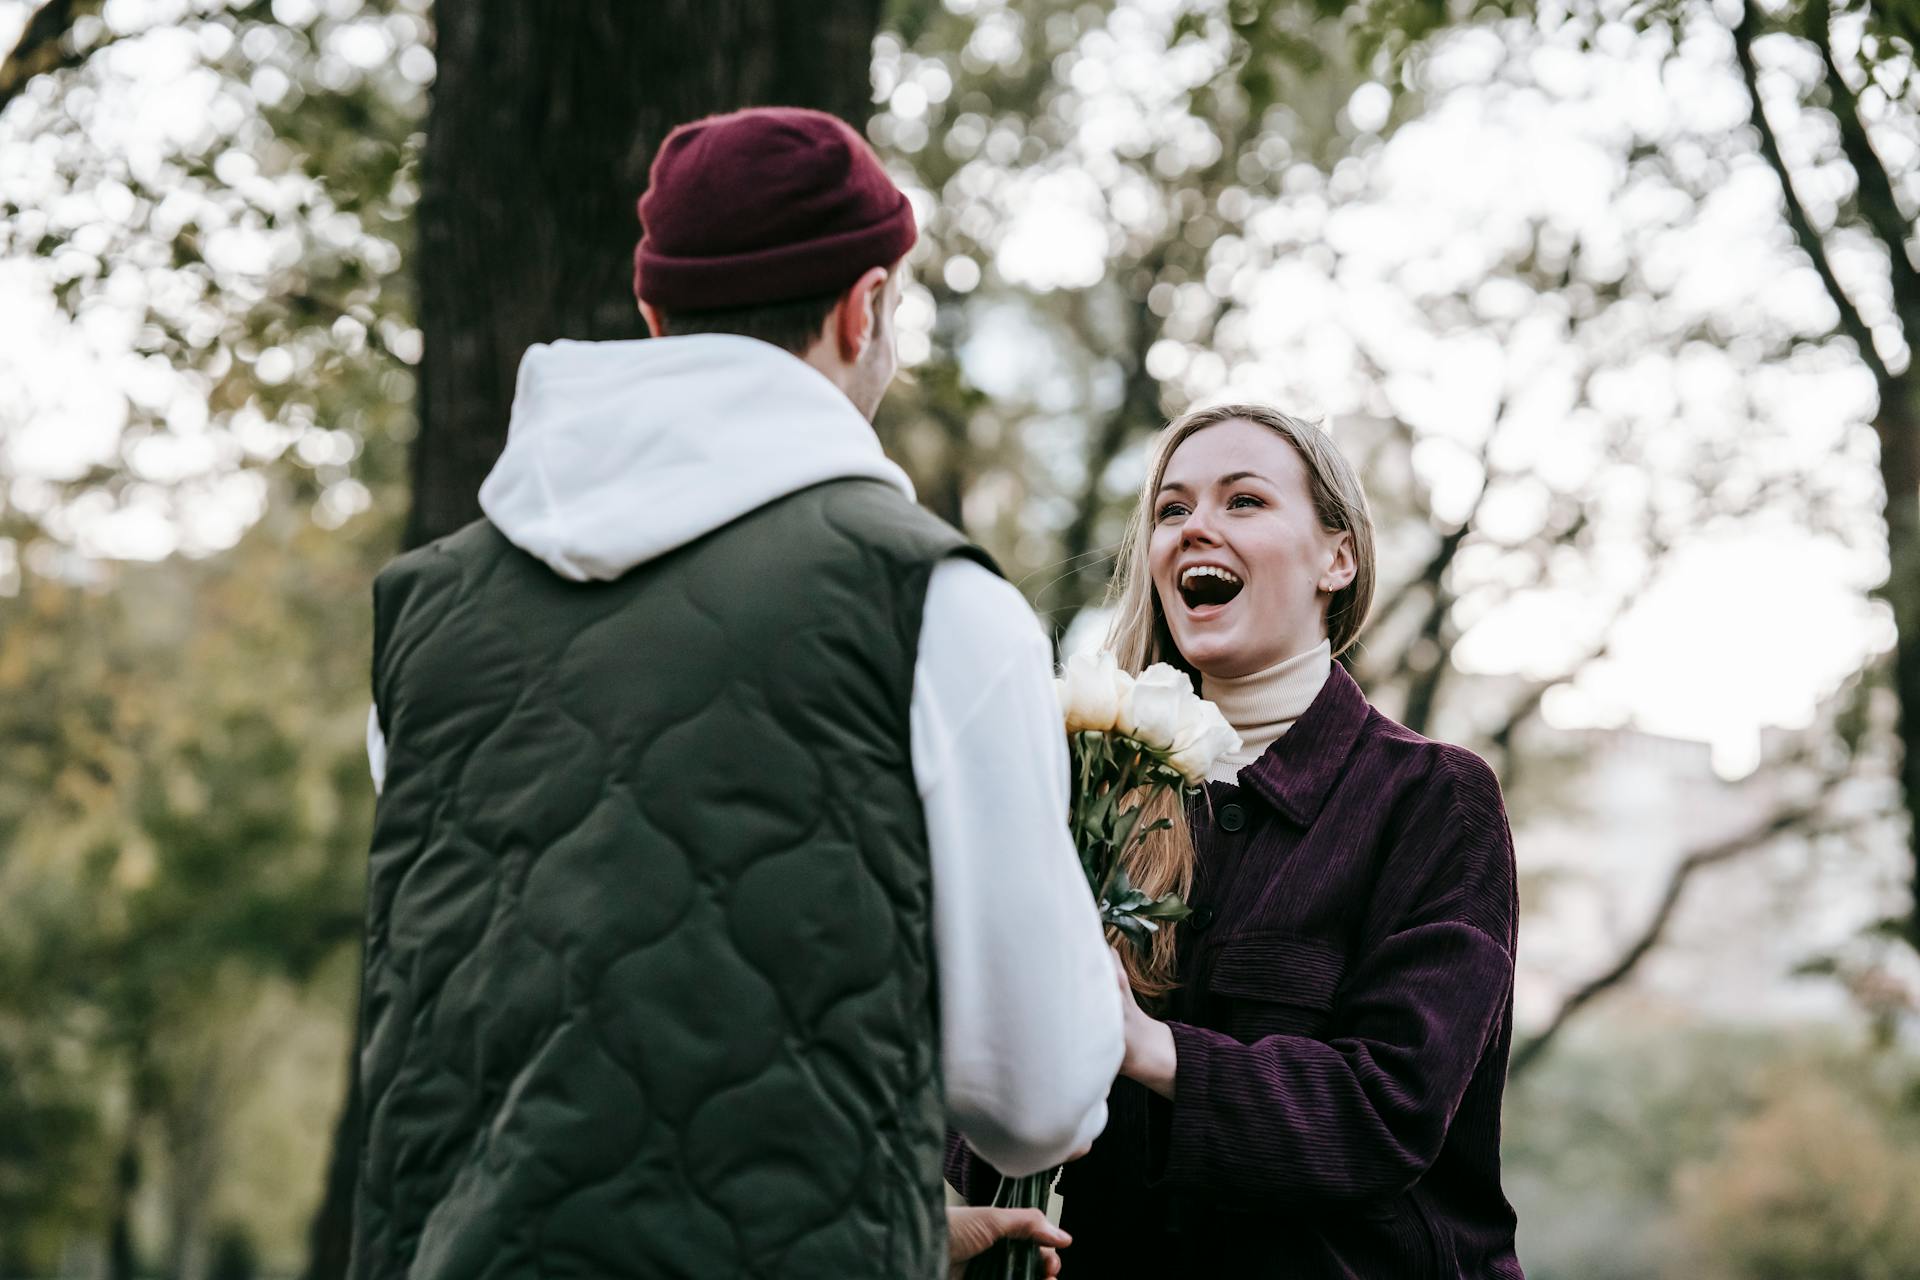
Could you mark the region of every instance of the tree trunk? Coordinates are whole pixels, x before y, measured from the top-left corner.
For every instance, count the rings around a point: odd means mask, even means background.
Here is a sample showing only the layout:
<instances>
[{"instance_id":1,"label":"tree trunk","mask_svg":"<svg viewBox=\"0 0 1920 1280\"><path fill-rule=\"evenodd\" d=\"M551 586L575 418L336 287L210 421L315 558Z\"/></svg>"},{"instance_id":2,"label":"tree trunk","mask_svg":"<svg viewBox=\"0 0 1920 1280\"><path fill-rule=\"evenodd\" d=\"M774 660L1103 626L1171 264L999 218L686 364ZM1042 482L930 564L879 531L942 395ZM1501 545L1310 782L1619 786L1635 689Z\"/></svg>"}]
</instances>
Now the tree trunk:
<instances>
[{"instance_id":1,"label":"tree trunk","mask_svg":"<svg viewBox=\"0 0 1920 1280\"><path fill-rule=\"evenodd\" d=\"M863 128L871 105L871 52L882 0L574 0L562 5L530 5L518 0L442 0L435 6L437 71L427 128L415 269L424 342L412 459L413 505L404 541L413 548L478 518L477 490L504 445L518 362L529 344L563 338L606 340L645 336L632 291L632 254L639 235L636 207L656 146L674 124L750 105L796 105L828 110ZM355 1052L321 1206L312 1225L307 1280L336 1280L347 1272L362 1104Z\"/></svg>"},{"instance_id":2,"label":"tree trunk","mask_svg":"<svg viewBox=\"0 0 1920 1280\"><path fill-rule=\"evenodd\" d=\"M423 157L417 271L424 345L408 545L419 545L478 517L477 489L503 446L518 363L529 344L561 338L620 339L645 336L632 291L632 253L639 231L635 208L653 153L674 124L746 105L798 105L830 110L863 127L872 100L869 71L881 0L575 0L565 5L529 5L516 0L442 0L436 7L438 68Z\"/></svg>"},{"instance_id":3,"label":"tree trunk","mask_svg":"<svg viewBox=\"0 0 1920 1280\"><path fill-rule=\"evenodd\" d=\"M358 1067L360 1023L357 1011L354 1037L349 1046L346 1070L347 1087L338 1118L319 1209L309 1227L308 1262L301 1280L339 1280L347 1274L351 1246L352 1208L358 1173L362 1116L362 1093Z\"/></svg>"},{"instance_id":4,"label":"tree trunk","mask_svg":"<svg viewBox=\"0 0 1920 1280\"><path fill-rule=\"evenodd\" d=\"M1762 154L1781 184L1788 225L1838 311L1840 331L1848 336L1875 380L1879 403L1873 425L1879 444L1890 573L1881 594L1890 603L1895 623L1894 684L1899 706L1902 800L1909 819L1913 894L1905 933L1914 947L1920 950L1920 378L1911 356L1920 340L1920 272L1907 249L1914 225L1902 209L1890 172L1870 138L1857 94L1834 56L1828 0L1809 0L1800 16L1800 34L1814 45L1825 72L1825 106L1835 122L1841 150L1856 179L1852 227L1873 236L1886 251L1894 311L1909 353L1908 365L1896 374L1878 352L1871 330L1832 267L1824 238L1809 218L1762 102L1752 44L1768 23L1757 0L1743 0L1740 20L1731 28L1736 58L1749 98L1751 120Z\"/></svg>"},{"instance_id":5,"label":"tree trunk","mask_svg":"<svg viewBox=\"0 0 1920 1280\"><path fill-rule=\"evenodd\" d=\"M169 1091L169 1104L161 1116L166 1126L170 1161L165 1185L169 1212L166 1274L176 1280L196 1280L204 1275L211 1255L207 1216L220 1163L223 1143L222 1122L223 1080L218 1066L209 1062L185 1088Z\"/></svg>"},{"instance_id":6,"label":"tree trunk","mask_svg":"<svg viewBox=\"0 0 1920 1280\"><path fill-rule=\"evenodd\" d=\"M105 1274L106 1280L135 1280L136 1264L132 1235L132 1203L140 1182L141 1166L137 1140L138 1126L137 1117L130 1120L117 1159L109 1203L108 1237Z\"/></svg>"},{"instance_id":7,"label":"tree trunk","mask_svg":"<svg viewBox=\"0 0 1920 1280\"><path fill-rule=\"evenodd\" d=\"M1912 863L1912 902L1907 932L1910 943L1920 951L1920 376L1910 362L1907 370L1883 385L1878 417L1890 573L1883 594L1894 614L1896 629L1893 675L1898 701L1899 731L1903 752L1901 771L1902 796L1909 819L1909 840ZM1909 349L1920 333L1907 332Z\"/></svg>"}]
</instances>

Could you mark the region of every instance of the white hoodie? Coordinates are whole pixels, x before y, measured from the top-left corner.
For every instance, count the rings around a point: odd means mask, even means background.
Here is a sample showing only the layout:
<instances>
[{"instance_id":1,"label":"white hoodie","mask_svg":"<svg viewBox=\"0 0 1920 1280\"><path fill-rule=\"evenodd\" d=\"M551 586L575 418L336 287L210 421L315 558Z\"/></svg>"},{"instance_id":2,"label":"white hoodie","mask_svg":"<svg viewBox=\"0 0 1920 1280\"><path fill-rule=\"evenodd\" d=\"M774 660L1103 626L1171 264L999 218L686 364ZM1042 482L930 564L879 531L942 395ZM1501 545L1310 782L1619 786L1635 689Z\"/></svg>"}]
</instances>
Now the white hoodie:
<instances>
[{"instance_id":1,"label":"white hoodie","mask_svg":"<svg viewBox=\"0 0 1920 1280\"><path fill-rule=\"evenodd\" d=\"M1007 1174L1020 1174L1055 1165L1098 1135L1106 1121L1105 1097L1123 1053L1120 995L1092 901L1067 834L1068 768L1046 637L1016 589L974 562L956 558L936 566L927 593L911 703L911 759L929 834L944 1068L949 1118L976 1150ZM569 580L610 580L800 488L843 476L880 478L913 498L910 480L885 457L869 424L840 390L810 365L773 346L740 336L702 335L626 342L559 342L531 347L520 368L506 449L480 491L481 508L507 538ZM377 787L383 781L386 750L376 715L369 719L369 754Z\"/></svg>"}]
</instances>

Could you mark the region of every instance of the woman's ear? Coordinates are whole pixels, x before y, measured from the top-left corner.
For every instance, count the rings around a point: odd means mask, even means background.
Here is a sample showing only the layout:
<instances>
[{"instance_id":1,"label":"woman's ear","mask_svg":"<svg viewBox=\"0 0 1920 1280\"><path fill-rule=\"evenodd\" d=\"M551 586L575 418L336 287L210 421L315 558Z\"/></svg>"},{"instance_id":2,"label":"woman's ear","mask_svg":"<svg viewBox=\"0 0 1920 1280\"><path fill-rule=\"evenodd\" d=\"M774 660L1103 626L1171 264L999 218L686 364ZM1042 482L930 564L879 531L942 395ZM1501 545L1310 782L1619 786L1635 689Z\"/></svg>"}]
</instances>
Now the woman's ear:
<instances>
[{"instance_id":1,"label":"woman's ear","mask_svg":"<svg viewBox=\"0 0 1920 1280\"><path fill-rule=\"evenodd\" d=\"M1357 562L1354 555L1352 535L1344 531L1337 535L1328 566L1321 576L1319 589L1328 594L1333 594L1351 584L1357 574Z\"/></svg>"}]
</instances>

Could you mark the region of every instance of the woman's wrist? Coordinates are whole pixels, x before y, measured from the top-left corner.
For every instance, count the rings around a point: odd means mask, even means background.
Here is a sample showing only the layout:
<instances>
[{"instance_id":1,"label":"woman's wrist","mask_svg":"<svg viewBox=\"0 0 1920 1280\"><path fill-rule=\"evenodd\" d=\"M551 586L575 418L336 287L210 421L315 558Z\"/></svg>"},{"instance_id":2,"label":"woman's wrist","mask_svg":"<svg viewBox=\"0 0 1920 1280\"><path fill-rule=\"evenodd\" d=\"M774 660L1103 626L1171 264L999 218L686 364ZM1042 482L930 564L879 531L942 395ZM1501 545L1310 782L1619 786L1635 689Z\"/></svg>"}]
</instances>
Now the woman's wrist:
<instances>
[{"instance_id":1,"label":"woman's wrist","mask_svg":"<svg viewBox=\"0 0 1920 1280\"><path fill-rule=\"evenodd\" d=\"M1124 1050L1120 1073L1168 1099L1172 1099L1177 1061L1176 1046L1169 1025L1154 1018L1141 1008L1130 984L1123 960L1116 949L1112 953L1114 971L1123 1008Z\"/></svg>"},{"instance_id":2,"label":"woman's wrist","mask_svg":"<svg viewBox=\"0 0 1920 1280\"><path fill-rule=\"evenodd\" d=\"M1169 1024L1142 1015L1131 1030L1120 1073L1165 1098L1173 1099L1177 1065L1177 1047Z\"/></svg>"}]
</instances>

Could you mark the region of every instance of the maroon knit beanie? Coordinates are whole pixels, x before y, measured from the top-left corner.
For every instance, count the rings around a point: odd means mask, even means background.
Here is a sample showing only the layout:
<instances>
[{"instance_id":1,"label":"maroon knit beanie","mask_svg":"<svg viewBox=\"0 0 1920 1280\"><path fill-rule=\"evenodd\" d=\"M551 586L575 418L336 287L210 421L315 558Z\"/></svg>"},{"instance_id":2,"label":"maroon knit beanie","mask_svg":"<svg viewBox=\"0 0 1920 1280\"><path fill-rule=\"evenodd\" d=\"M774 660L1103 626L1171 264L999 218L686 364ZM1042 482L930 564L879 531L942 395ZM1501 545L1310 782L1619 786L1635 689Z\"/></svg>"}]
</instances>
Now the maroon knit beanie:
<instances>
[{"instance_id":1,"label":"maroon knit beanie","mask_svg":"<svg viewBox=\"0 0 1920 1280\"><path fill-rule=\"evenodd\" d=\"M828 294L848 287L869 268L897 263L916 242L917 230L909 201L890 179L870 146L853 128L829 114L798 108L753 108L685 124L670 132L653 160L648 190L638 203L643 235L635 253L635 291L639 298L664 311L695 312L769 304Z\"/></svg>"}]
</instances>

